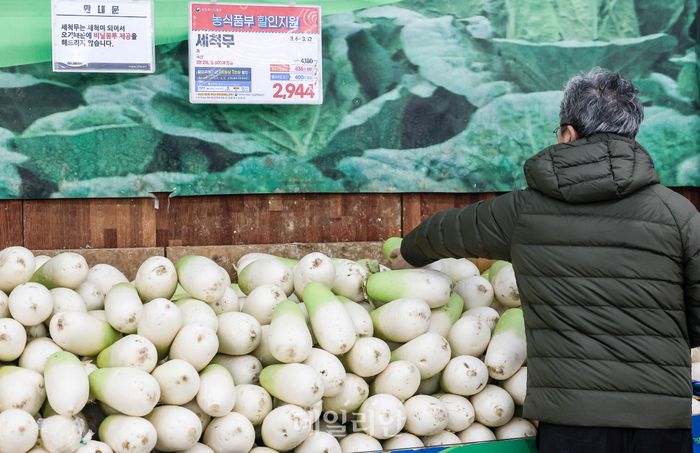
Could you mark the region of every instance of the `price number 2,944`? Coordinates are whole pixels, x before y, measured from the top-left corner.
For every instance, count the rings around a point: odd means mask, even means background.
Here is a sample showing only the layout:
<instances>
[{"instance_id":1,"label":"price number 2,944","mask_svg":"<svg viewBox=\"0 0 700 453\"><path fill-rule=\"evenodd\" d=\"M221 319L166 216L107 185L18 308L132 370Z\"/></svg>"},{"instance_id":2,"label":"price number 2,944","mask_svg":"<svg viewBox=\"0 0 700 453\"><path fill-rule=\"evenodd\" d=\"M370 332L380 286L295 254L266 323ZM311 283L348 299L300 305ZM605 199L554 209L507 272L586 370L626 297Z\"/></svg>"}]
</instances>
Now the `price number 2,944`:
<instances>
[{"instance_id":1,"label":"price number 2,944","mask_svg":"<svg viewBox=\"0 0 700 453\"><path fill-rule=\"evenodd\" d=\"M297 84L293 83L288 83L284 85L280 83L276 83L272 86L275 91L273 95L274 98L285 99L301 98L302 99L308 97L313 98L315 94L314 91L314 86L311 84L305 84L301 83Z\"/></svg>"}]
</instances>

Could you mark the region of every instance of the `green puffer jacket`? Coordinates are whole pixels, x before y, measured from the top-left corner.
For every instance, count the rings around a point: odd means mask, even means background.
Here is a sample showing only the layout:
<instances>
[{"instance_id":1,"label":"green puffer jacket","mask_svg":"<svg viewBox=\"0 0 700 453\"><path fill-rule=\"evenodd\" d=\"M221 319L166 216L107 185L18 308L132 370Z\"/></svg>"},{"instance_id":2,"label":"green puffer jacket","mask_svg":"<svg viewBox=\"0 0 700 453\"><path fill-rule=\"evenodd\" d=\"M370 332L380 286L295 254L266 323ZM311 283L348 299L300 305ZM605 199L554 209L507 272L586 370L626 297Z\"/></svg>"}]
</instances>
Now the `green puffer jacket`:
<instances>
[{"instance_id":1,"label":"green puffer jacket","mask_svg":"<svg viewBox=\"0 0 700 453\"><path fill-rule=\"evenodd\" d=\"M409 263L420 266L444 257L482 257L513 261L526 323L528 385L524 417L562 425L647 428L690 428L691 416L690 347L700 346L700 215L684 197L659 184L650 156L637 142L611 134L600 134L570 143L550 146L526 162L525 171L529 188L459 209L452 209L433 215L406 236L400 252Z\"/></svg>"}]
</instances>

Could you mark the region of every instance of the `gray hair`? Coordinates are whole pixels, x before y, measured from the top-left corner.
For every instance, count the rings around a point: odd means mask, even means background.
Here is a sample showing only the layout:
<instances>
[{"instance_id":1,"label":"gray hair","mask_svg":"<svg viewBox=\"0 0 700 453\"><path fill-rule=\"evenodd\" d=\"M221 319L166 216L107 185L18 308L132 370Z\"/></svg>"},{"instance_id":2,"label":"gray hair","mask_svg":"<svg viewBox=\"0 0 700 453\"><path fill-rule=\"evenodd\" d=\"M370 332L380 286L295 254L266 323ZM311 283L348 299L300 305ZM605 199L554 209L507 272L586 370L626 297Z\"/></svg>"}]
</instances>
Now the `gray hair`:
<instances>
[{"instance_id":1,"label":"gray hair","mask_svg":"<svg viewBox=\"0 0 700 453\"><path fill-rule=\"evenodd\" d=\"M585 74L580 74L573 77L566 83L564 95L560 108L560 125L572 125L581 137L586 137L599 133L612 133L633 139L637 134L644 116L643 107L637 95L638 92L631 82L620 75L602 68L597 67Z\"/></svg>"}]
</instances>

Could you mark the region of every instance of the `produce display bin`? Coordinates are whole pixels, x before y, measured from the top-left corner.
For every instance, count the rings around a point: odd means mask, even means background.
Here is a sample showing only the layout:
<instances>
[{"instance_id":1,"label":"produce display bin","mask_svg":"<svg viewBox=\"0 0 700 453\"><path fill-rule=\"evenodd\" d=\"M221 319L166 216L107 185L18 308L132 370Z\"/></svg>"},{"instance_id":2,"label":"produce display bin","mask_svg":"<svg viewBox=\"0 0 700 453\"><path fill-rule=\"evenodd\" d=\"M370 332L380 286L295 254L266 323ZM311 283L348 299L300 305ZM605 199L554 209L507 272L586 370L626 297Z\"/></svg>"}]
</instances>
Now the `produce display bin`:
<instances>
[{"instance_id":1,"label":"produce display bin","mask_svg":"<svg viewBox=\"0 0 700 453\"><path fill-rule=\"evenodd\" d=\"M700 415L692 416L692 426L693 448L693 453L700 453Z\"/></svg>"},{"instance_id":2,"label":"produce display bin","mask_svg":"<svg viewBox=\"0 0 700 453\"><path fill-rule=\"evenodd\" d=\"M430 447L415 449L387 450L384 452L399 453L537 453L535 437L527 438L497 441L487 442L482 442L460 445ZM374 453L380 452L370 452Z\"/></svg>"}]
</instances>

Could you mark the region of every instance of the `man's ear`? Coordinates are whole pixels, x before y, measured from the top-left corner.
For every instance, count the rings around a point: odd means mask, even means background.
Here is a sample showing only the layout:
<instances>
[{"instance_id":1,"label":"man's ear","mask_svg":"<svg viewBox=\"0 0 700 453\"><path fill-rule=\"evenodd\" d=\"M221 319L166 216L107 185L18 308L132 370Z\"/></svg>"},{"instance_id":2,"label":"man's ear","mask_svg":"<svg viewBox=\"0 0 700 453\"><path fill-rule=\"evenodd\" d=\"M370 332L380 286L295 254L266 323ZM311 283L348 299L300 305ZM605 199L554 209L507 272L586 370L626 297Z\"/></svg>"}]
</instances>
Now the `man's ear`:
<instances>
[{"instance_id":1,"label":"man's ear","mask_svg":"<svg viewBox=\"0 0 700 453\"><path fill-rule=\"evenodd\" d=\"M578 139L579 135L575 128L571 125L564 125L560 130L558 143L567 143L572 142Z\"/></svg>"}]
</instances>

